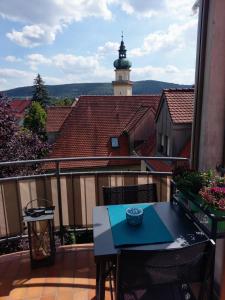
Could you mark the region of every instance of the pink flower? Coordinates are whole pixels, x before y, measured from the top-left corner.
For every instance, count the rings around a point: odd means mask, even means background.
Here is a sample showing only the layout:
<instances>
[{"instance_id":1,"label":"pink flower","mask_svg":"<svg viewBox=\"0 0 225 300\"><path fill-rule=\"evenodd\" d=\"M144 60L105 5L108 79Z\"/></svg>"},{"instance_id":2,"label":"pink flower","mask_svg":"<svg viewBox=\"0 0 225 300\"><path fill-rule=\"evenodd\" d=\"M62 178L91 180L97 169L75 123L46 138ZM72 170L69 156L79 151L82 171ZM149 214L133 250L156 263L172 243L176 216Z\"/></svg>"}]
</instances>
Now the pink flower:
<instances>
[{"instance_id":1,"label":"pink flower","mask_svg":"<svg viewBox=\"0 0 225 300\"><path fill-rule=\"evenodd\" d=\"M209 205L221 210L225 210L225 187L212 186L210 187L203 187L199 192L199 194L205 202Z\"/></svg>"},{"instance_id":2,"label":"pink flower","mask_svg":"<svg viewBox=\"0 0 225 300\"><path fill-rule=\"evenodd\" d=\"M225 198L223 198L219 200L218 205L221 210L225 210Z\"/></svg>"}]
</instances>

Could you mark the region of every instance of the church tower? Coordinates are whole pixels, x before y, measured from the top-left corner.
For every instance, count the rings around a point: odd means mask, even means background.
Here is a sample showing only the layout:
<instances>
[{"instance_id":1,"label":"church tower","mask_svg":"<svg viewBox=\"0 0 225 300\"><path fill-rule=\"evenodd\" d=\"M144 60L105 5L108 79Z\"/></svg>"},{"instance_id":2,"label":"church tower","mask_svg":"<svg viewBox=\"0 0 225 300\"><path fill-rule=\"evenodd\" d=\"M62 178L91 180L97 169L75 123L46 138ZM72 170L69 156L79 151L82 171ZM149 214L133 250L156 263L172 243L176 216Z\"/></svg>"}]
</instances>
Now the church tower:
<instances>
[{"instance_id":1,"label":"church tower","mask_svg":"<svg viewBox=\"0 0 225 300\"><path fill-rule=\"evenodd\" d=\"M114 61L115 73L115 81L112 82L114 91L114 96L132 96L132 88L133 82L130 81L130 69L132 64L131 63L128 59L126 59L126 50L123 39L123 35L122 34L122 38L119 50L118 49L119 54L119 58Z\"/></svg>"}]
</instances>

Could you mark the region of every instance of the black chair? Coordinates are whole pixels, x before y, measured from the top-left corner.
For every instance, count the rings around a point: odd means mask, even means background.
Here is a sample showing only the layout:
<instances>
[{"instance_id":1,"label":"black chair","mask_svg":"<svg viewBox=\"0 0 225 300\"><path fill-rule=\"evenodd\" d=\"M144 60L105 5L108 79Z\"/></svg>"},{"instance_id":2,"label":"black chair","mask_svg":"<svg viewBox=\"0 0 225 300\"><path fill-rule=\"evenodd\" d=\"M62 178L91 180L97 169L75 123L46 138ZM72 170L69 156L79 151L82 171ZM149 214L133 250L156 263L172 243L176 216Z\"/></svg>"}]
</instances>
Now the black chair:
<instances>
[{"instance_id":1,"label":"black chair","mask_svg":"<svg viewBox=\"0 0 225 300\"><path fill-rule=\"evenodd\" d=\"M182 299L186 300L201 299L208 299L212 300L212 278L214 255L214 244L209 240L193 245L178 249L170 249L153 251L127 250L122 250L118 257L117 263L116 296L116 300L173 300Z\"/></svg>"},{"instance_id":2,"label":"black chair","mask_svg":"<svg viewBox=\"0 0 225 300\"><path fill-rule=\"evenodd\" d=\"M105 205L116 204L123 204L136 203L153 202L157 202L157 192L156 185L157 184L153 183L151 184L131 185L127 186L107 187L103 187L103 193L104 203Z\"/></svg>"}]
</instances>

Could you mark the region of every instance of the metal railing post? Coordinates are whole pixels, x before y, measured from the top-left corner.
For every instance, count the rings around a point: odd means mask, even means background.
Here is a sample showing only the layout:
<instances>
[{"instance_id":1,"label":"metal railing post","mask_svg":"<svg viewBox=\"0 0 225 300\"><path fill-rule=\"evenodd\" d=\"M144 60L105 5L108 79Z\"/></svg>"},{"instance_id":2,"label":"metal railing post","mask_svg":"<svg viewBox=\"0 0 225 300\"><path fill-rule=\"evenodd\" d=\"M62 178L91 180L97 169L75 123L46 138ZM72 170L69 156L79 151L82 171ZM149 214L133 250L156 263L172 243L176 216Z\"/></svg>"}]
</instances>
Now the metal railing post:
<instances>
[{"instance_id":1,"label":"metal railing post","mask_svg":"<svg viewBox=\"0 0 225 300\"><path fill-rule=\"evenodd\" d=\"M62 246L64 244L63 231L63 223L62 206L62 201L61 190L60 173L60 163L58 160L56 163L56 171L57 187L58 203L59 211L59 215L60 231L60 242Z\"/></svg>"}]
</instances>

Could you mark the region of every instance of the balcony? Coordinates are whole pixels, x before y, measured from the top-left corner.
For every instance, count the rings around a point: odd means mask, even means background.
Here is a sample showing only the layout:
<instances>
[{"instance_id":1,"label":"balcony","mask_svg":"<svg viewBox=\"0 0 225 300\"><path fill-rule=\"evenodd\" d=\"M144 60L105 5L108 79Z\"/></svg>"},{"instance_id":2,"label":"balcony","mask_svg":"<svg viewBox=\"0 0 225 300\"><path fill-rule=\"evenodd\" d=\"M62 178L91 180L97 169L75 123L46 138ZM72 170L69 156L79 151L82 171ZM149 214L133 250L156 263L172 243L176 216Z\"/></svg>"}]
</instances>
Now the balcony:
<instances>
[{"instance_id":1,"label":"balcony","mask_svg":"<svg viewBox=\"0 0 225 300\"><path fill-rule=\"evenodd\" d=\"M28 250L0 255L0 299L24 299L26 294L26 299L86 299L95 300L95 265L92 243L81 244L63 245L65 241L65 229L76 236L91 232L92 226L92 211L95 206L104 205L102 186L115 186L150 183L156 183L158 197L158 201L170 201L170 186L171 172L159 172L131 170L118 170L109 171L105 170L69 171L64 167L68 161L121 160L125 157L103 158L94 158L52 159L33 161L0 163L1 167L20 165L24 166L38 164L42 174L4 178L0 178L0 246L20 239L26 240L26 233L22 219L22 209L31 200L41 198L49 199L56 207L55 216L55 227L58 238L57 243L56 263L52 266L31 270ZM184 158L126 157L127 160L135 160L139 161L148 160L166 161L174 165L181 164L188 161ZM109 283L106 281L106 300L110 299ZM65 169L60 169L62 164Z\"/></svg>"}]
</instances>

